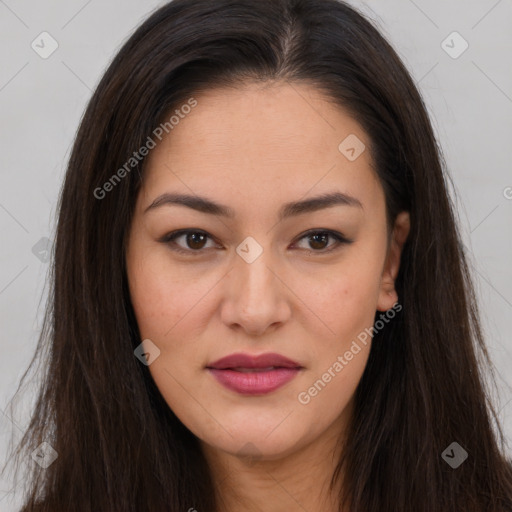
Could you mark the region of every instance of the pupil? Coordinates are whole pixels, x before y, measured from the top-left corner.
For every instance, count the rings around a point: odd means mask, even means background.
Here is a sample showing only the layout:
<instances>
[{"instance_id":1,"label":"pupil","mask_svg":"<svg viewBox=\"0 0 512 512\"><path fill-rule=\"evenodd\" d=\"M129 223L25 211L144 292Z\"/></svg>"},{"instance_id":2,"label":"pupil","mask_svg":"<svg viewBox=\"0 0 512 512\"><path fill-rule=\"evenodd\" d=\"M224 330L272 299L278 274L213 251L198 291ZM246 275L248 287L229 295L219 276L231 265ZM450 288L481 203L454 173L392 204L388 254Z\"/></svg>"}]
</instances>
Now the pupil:
<instances>
[{"instance_id":1,"label":"pupil","mask_svg":"<svg viewBox=\"0 0 512 512\"><path fill-rule=\"evenodd\" d=\"M192 233L187 236L187 242L191 248L195 249L199 249L202 247L201 242L204 242L205 235L200 233ZM202 238L203 240L198 241L195 237ZM199 243L199 247L194 245L194 244Z\"/></svg>"},{"instance_id":2,"label":"pupil","mask_svg":"<svg viewBox=\"0 0 512 512\"><path fill-rule=\"evenodd\" d=\"M320 249L324 248L325 247L321 247L315 246L315 243L318 243L318 238L321 238L322 240L323 241L319 242L321 246L326 240L328 236L327 234L316 234L309 237L313 240L312 244L310 240L310 242L311 243L313 248Z\"/></svg>"}]
</instances>

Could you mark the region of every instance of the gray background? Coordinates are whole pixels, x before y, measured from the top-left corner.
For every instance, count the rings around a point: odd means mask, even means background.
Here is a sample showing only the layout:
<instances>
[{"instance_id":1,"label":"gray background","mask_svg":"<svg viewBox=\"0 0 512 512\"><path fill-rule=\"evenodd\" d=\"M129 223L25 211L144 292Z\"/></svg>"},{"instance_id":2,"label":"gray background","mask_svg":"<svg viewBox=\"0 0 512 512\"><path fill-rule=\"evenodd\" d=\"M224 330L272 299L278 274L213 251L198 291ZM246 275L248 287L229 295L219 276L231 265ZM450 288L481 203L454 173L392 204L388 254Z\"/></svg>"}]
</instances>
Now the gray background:
<instances>
[{"instance_id":1,"label":"gray background","mask_svg":"<svg viewBox=\"0 0 512 512\"><path fill-rule=\"evenodd\" d=\"M57 199L74 135L84 108L109 61L134 29L154 9L165 2L59 0L0 0L0 73L1 145L0 225L1 235L0 270L0 304L1 318L0 341L0 460L3 464L11 433L18 439L26 425L36 381L27 390L24 400L14 410L10 405L13 392L34 351L41 322L45 298L48 264L45 260L46 239L53 239ZM512 139L512 75L510 53L512 49L512 0L449 1L403 0L372 0L365 2L349 2L375 20L401 56L419 85L429 110L454 183L452 193L458 210L465 243L470 253L489 350L498 372L499 393L494 398L508 439L512 439L512 341L509 329L512 312L512 273L510 269L512 250L512 176L509 156ZM14 511L20 499L8 472L0 482L0 510ZM30 46L34 40L45 51L50 48L50 41L39 36L45 30L58 42L58 49L45 60Z\"/></svg>"}]
</instances>

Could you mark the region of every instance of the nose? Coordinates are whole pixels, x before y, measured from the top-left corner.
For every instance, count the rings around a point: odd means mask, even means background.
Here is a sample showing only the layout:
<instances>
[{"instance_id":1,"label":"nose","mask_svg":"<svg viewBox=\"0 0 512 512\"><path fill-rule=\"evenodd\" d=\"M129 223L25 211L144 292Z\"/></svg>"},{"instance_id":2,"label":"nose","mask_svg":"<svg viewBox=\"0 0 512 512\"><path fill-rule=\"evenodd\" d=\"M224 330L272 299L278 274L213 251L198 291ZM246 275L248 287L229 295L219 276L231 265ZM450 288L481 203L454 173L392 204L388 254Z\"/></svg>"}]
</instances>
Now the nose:
<instances>
[{"instance_id":1,"label":"nose","mask_svg":"<svg viewBox=\"0 0 512 512\"><path fill-rule=\"evenodd\" d=\"M222 306L221 317L224 323L231 329L244 330L249 336L260 336L269 331L277 328L288 320L291 314L291 309L289 302L290 291L283 279L273 267L275 266L265 250L255 261L249 263L240 258L235 261L234 266L225 277L225 299Z\"/></svg>"}]
</instances>

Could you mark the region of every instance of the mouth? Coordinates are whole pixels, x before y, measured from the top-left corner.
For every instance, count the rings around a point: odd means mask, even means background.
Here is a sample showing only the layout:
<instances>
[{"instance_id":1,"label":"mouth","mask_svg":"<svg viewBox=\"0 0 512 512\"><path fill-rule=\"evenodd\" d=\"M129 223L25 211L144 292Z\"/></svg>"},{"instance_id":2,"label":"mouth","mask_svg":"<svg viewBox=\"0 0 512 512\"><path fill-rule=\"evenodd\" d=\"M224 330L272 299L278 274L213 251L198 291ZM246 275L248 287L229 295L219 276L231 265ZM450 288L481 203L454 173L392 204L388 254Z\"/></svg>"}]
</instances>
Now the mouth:
<instances>
[{"instance_id":1,"label":"mouth","mask_svg":"<svg viewBox=\"0 0 512 512\"><path fill-rule=\"evenodd\" d=\"M225 370L231 370L240 372L245 373L251 373L255 372L255 373L272 371L280 368L282 367L278 367L270 366L271 367L263 368L246 368L242 367L230 368L222 368Z\"/></svg>"},{"instance_id":2,"label":"mouth","mask_svg":"<svg viewBox=\"0 0 512 512\"><path fill-rule=\"evenodd\" d=\"M261 395L269 393L278 389L294 378L303 369L301 365L279 354L264 354L257 356L252 356L248 354L231 354L205 367L219 383L232 391L245 395Z\"/></svg>"}]
</instances>

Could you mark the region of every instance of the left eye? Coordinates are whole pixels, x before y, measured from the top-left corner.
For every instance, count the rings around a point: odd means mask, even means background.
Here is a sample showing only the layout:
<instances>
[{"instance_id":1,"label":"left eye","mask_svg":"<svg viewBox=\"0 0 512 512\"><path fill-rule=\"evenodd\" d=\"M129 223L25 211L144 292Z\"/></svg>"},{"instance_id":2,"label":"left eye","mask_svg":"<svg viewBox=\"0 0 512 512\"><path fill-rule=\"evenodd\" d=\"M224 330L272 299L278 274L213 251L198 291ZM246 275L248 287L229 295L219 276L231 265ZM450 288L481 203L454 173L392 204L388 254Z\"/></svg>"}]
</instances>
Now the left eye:
<instances>
[{"instance_id":1,"label":"left eye","mask_svg":"<svg viewBox=\"0 0 512 512\"><path fill-rule=\"evenodd\" d=\"M205 247L207 239L213 239L208 233L197 230L180 230L164 236L160 241L164 243L172 245L172 249L178 252L196 255L199 255ZM325 253L330 252L342 245L353 243L340 233L328 230L314 230L306 233L299 237L299 241L306 239L309 247L302 248L310 251L320 253ZM175 242L183 236L185 240L186 248ZM329 238L334 239L336 242L326 249L324 246L328 242Z\"/></svg>"},{"instance_id":2,"label":"left eye","mask_svg":"<svg viewBox=\"0 0 512 512\"><path fill-rule=\"evenodd\" d=\"M328 230L321 231L317 230L315 231L310 231L299 238L299 240L307 239L307 243L311 246L305 248L306 250L325 253L330 252L343 245L352 243L352 240L349 240L340 233ZM319 247L328 242L329 238L334 239L336 242L329 247L331 248Z\"/></svg>"}]
</instances>

